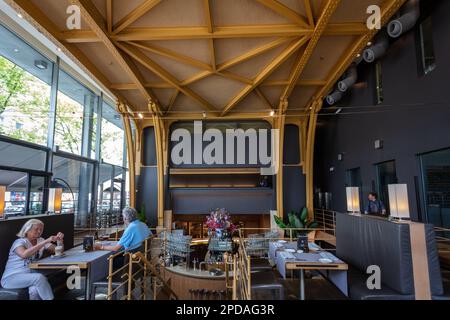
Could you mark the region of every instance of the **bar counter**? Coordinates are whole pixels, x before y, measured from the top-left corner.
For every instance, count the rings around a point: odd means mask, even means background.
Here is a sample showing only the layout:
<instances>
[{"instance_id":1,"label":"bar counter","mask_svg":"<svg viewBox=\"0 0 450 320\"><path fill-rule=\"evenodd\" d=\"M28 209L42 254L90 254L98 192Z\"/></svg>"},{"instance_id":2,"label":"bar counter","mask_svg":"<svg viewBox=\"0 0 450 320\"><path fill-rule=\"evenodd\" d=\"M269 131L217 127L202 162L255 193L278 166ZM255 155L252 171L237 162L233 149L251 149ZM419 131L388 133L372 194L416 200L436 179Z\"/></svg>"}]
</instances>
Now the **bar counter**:
<instances>
[{"instance_id":1,"label":"bar counter","mask_svg":"<svg viewBox=\"0 0 450 320\"><path fill-rule=\"evenodd\" d=\"M187 269L183 266L175 266L173 267L166 267L163 272L165 280L169 282L173 290L181 300L214 300L219 298L218 292L226 292L226 273L217 276L211 275L209 271L203 270L199 270ZM209 295L202 294L199 292L209 292ZM228 274L232 277L232 271ZM225 293L221 293L223 298ZM216 292L216 294L212 294L212 292Z\"/></svg>"}]
</instances>

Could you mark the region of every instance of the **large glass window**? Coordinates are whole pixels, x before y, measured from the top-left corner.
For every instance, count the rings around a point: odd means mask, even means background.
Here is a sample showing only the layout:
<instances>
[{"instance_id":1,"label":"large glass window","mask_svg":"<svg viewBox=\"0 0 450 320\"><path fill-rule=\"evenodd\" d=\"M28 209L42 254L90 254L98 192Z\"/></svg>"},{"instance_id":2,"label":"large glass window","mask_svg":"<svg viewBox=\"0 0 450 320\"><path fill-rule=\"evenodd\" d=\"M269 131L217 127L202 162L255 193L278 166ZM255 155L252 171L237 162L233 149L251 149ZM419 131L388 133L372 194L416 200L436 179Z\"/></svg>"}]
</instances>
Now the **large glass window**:
<instances>
[{"instance_id":1,"label":"large glass window","mask_svg":"<svg viewBox=\"0 0 450 320\"><path fill-rule=\"evenodd\" d=\"M377 190L379 198L384 202L387 211L389 211L389 201L388 184L397 184L398 180L396 172L396 168L395 161L393 160L385 162L377 164L376 163L377 183Z\"/></svg>"},{"instance_id":2,"label":"large glass window","mask_svg":"<svg viewBox=\"0 0 450 320\"><path fill-rule=\"evenodd\" d=\"M427 222L432 223L438 227L450 228L450 149L447 149L422 155L420 158L421 162L424 197L425 201L425 207ZM450 232L447 232L445 236L450 237Z\"/></svg>"},{"instance_id":3,"label":"large glass window","mask_svg":"<svg viewBox=\"0 0 450 320\"><path fill-rule=\"evenodd\" d=\"M59 74L58 97L55 133L55 143L60 150L79 155L82 155L83 131L83 127L85 116L89 117L93 117L93 111L97 102L97 96L65 72L66 71L60 70ZM90 127L89 133L90 137L85 137L91 139L93 130L92 121L87 122ZM90 140L86 140L86 147L91 148ZM85 156L90 156L90 151L86 149Z\"/></svg>"},{"instance_id":4,"label":"large glass window","mask_svg":"<svg viewBox=\"0 0 450 320\"><path fill-rule=\"evenodd\" d=\"M382 66L382 65L381 61L378 61L375 65L376 94L376 104L379 105L383 103L384 102L383 85Z\"/></svg>"},{"instance_id":5,"label":"large glass window","mask_svg":"<svg viewBox=\"0 0 450 320\"><path fill-rule=\"evenodd\" d=\"M93 174L94 164L92 163L57 155L57 157L55 154L53 162L53 177L52 186L63 188L63 198L62 209L63 213L75 213L75 225L78 227L88 227L92 223L90 215L91 209L93 178Z\"/></svg>"},{"instance_id":6,"label":"large glass window","mask_svg":"<svg viewBox=\"0 0 450 320\"><path fill-rule=\"evenodd\" d=\"M74 213L76 227L94 227L91 215L93 207L92 198L95 188L99 188L99 202L96 207L100 210L116 211L129 202L129 191L127 171L124 167L124 151L125 139L123 123L120 115L110 103L103 102L101 114L98 107L99 97L64 70L58 69L58 90L56 114L50 114L50 97L54 71L59 66L41 54L6 28L0 24L0 136L0 185L7 186L6 203L6 215L40 214L45 212L49 186L63 188L63 213ZM49 117L56 117L54 143L61 152L56 152L51 167L47 162L49 149L37 145L47 146ZM100 151L103 159L99 171L100 180L98 186L93 186L94 161L87 158L95 158L96 151ZM96 150L97 122L101 127L100 150ZM49 167L53 168L52 177L47 171Z\"/></svg>"},{"instance_id":7,"label":"large glass window","mask_svg":"<svg viewBox=\"0 0 450 320\"><path fill-rule=\"evenodd\" d=\"M120 116L109 104L103 103L102 117L101 148L101 156L103 161L114 165L123 166L123 157L124 135L123 124Z\"/></svg>"},{"instance_id":8,"label":"large glass window","mask_svg":"<svg viewBox=\"0 0 450 320\"><path fill-rule=\"evenodd\" d=\"M50 96L52 77L53 63L8 30L0 25L0 134L6 135L14 138L43 145L46 145L49 113L50 105Z\"/></svg>"},{"instance_id":9,"label":"large glass window","mask_svg":"<svg viewBox=\"0 0 450 320\"><path fill-rule=\"evenodd\" d=\"M433 29L432 18L431 14L433 11L437 1L429 0L421 0L420 3L420 11L421 15L418 22L418 29L416 38L416 42L418 61L418 67L419 75L422 76L426 75L432 72L436 67L436 60L434 48L433 33Z\"/></svg>"}]
</instances>

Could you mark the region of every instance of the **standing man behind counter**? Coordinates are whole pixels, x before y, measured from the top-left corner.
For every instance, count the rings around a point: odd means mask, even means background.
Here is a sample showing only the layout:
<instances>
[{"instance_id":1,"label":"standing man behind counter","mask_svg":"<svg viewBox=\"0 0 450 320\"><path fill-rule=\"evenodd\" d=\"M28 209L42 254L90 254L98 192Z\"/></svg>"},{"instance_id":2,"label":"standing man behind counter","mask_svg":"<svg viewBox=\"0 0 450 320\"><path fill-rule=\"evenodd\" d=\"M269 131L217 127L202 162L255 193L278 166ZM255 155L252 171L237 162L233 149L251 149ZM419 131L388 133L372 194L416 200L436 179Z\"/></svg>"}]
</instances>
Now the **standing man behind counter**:
<instances>
[{"instance_id":1,"label":"standing man behind counter","mask_svg":"<svg viewBox=\"0 0 450 320\"><path fill-rule=\"evenodd\" d=\"M365 214L379 214L386 215L386 210L384 205L382 201L378 199L378 194L374 192L370 192L368 196L368 203L364 211Z\"/></svg>"}]
</instances>

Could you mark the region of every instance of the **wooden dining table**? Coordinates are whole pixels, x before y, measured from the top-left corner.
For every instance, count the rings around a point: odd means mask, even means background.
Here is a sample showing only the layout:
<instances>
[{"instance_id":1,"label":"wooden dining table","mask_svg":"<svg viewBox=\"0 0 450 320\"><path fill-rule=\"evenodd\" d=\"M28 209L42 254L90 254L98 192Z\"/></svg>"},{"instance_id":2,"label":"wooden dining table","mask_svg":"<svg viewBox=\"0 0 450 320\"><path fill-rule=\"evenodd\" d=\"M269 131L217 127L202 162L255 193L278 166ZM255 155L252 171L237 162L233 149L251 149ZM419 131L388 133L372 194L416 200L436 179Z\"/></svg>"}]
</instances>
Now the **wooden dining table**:
<instances>
[{"instance_id":1,"label":"wooden dining table","mask_svg":"<svg viewBox=\"0 0 450 320\"><path fill-rule=\"evenodd\" d=\"M86 270L85 299L89 301L92 284L97 281L104 279L108 274L108 257L114 253L110 251L102 251L98 250L94 251L86 252L82 246L77 246L64 252L64 255L60 257L51 256L34 262L29 265L30 269L37 270L44 270L67 269L74 266L79 268L81 270ZM104 241L102 245L110 245L114 246L118 241Z\"/></svg>"},{"instance_id":2,"label":"wooden dining table","mask_svg":"<svg viewBox=\"0 0 450 320\"><path fill-rule=\"evenodd\" d=\"M304 273L305 270L316 270L333 283L344 295L348 296L348 286L347 277L348 265L344 262L329 252L321 249L316 243L309 243L309 253L297 251L297 242L286 242L274 241L269 244L269 258L274 261L280 274L285 278L287 270L298 270L300 274L299 281L299 300L305 300Z\"/></svg>"}]
</instances>

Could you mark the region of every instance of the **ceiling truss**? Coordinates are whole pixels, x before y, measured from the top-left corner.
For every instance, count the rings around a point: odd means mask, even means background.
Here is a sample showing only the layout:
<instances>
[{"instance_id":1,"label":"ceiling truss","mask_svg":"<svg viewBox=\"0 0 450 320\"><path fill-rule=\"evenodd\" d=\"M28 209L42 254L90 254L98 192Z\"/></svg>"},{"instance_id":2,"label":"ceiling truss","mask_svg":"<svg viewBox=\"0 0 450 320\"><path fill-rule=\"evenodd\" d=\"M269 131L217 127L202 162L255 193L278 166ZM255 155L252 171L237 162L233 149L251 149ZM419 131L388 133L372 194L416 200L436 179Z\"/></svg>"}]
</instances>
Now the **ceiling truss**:
<instances>
[{"instance_id":1,"label":"ceiling truss","mask_svg":"<svg viewBox=\"0 0 450 320\"><path fill-rule=\"evenodd\" d=\"M138 91L151 107L150 112L165 115L171 112L177 100L183 95L194 101L206 112L225 117L242 101L253 92L267 109L278 109L281 114L288 112L288 100L296 87L317 87L317 91L304 107L311 105L311 101L324 97L350 64L375 34L377 30L368 30L363 22L333 22L332 17L343 1L339 0L324 0L318 14L312 0L300 0L304 9L304 15L276 0L254 0L261 6L286 20L286 24L232 25L215 25L215 7L211 0L201 0L205 25L178 27L133 27L135 23L160 6L165 0L145 0L120 19L115 20L115 0L105 0L105 10L102 14L91 0L68 0L81 8L83 20L89 29L70 31L59 29L43 11L29 0L5 0L12 6L28 15L54 41L60 43L66 52L79 61L84 68L122 101L127 101L121 93L127 91ZM304 79L303 74L320 40L324 37L339 37L352 36L356 39L334 67L326 79ZM112 83L83 52L79 47L86 43L102 43L132 82ZM192 89L192 85L212 76L217 76L239 84L242 88L224 105L214 105L201 95ZM221 39L239 39L242 38L270 38L270 40L247 51L222 61L218 57L216 40ZM169 49L152 42L157 41L194 40L203 39L208 42L209 56L209 63L184 53ZM236 72L236 68L274 50L278 50L278 54L254 76L249 77ZM178 78L152 58L155 55L199 70L185 79ZM382 5L382 22L384 25L406 0L385 0ZM291 57L295 58L287 79L274 80L269 77ZM280 105L274 105L262 90L264 88L281 88ZM172 93L164 106L153 91L159 89L172 89ZM159 81L148 81L139 69L143 67L158 77ZM136 110L136 106L129 106Z\"/></svg>"}]
</instances>

